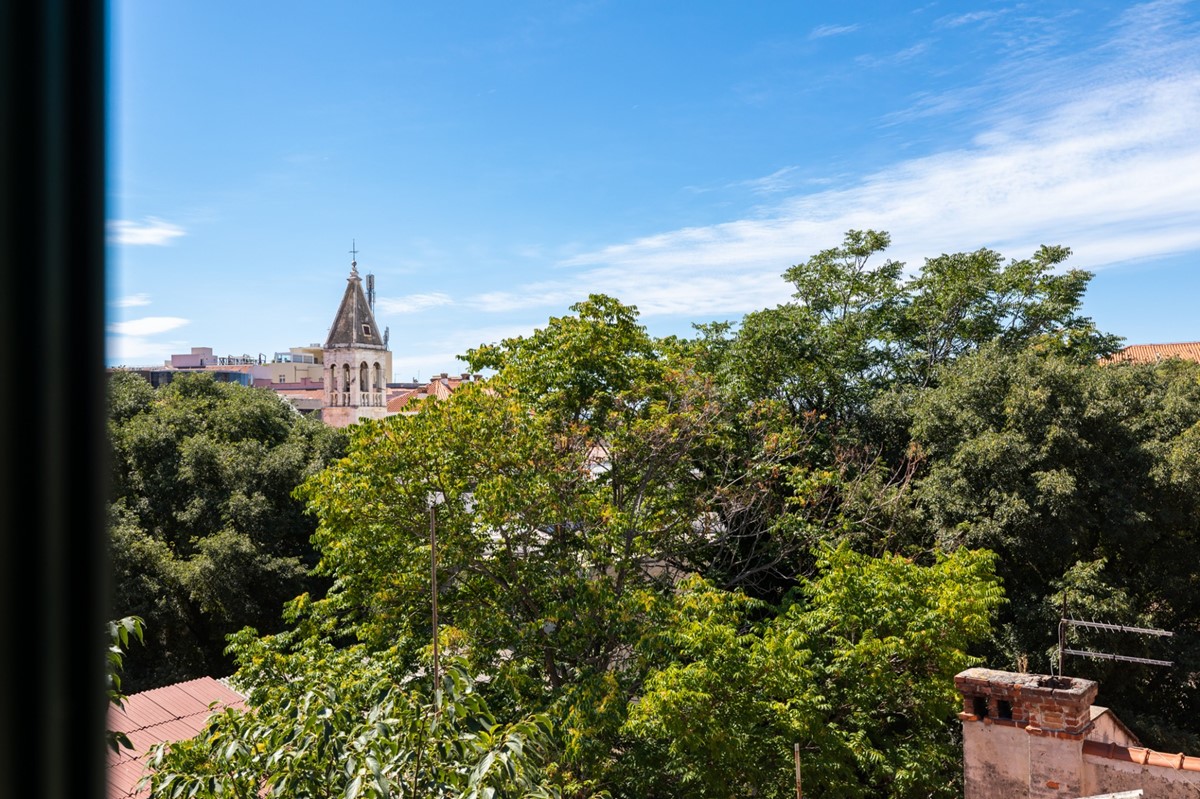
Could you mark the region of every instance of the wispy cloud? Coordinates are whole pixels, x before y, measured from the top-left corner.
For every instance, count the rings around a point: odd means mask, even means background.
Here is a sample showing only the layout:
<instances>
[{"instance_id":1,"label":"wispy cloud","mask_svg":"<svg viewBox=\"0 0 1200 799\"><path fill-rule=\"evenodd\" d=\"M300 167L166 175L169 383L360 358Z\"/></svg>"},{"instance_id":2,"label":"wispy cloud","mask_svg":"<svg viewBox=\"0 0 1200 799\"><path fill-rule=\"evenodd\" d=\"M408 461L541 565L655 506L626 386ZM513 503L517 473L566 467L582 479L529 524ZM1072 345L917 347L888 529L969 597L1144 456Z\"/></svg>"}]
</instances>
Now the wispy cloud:
<instances>
[{"instance_id":1,"label":"wispy cloud","mask_svg":"<svg viewBox=\"0 0 1200 799\"><path fill-rule=\"evenodd\" d=\"M179 317L146 317L142 318L113 323L108 326L109 332L123 336L148 336L157 335L187 325L190 320Z\"/></svg>"},{"instance_id":2,"label":"wispy cloud","mask_svg":"<svg viewBox=\"0 0 1200 799\"><path fill-rule=\"evenodd\" d=\"M125 220L110 220L107 224L109 241L114 244L131 246L152 245L167 245L171 240L185 235L184 229L180 226L155 217L148 217L140 222Z\"/></svg>"},{"instance_id":3,"label":"wispy cloud","mask_svg":"<svg viewBox=\"0 0 1200 799\"><path fill-rule=\"evenodd\" d=\"M453 300L449 295L439 292L413 294L396 298L381 298L376 302L383 312L389 314L405 314L419 312L431 308L449 305L453 304Z\"/></svg>"},{"instance_id":4,"label":"wispy cloud","mask_svg":"<svg viewBox=\"0 0 1200 799\"><path fill-rule=\"evenodd\" d=\"M830 24L815 27L809 34L809 39L817 39L848 34L856 31L860 28L859 24L840 25Z\"/></svg>"},{"instance_id":5,"label":"wispy cloud","mask_svg":"<svg viewBox=\"0 0 1200 799\"><path fill-rule=\"evenodd\" d=\"M756 194L775 194L785 191L794 189L796 184L795 176L798 170L796 166L788 166L780 169L768 175L759 178L743 181L737 185L746 187Z\"/></svg>"},{"instance_id":6,"label":"wispy cloud","mask_svg":"<svg viewBox=\"0 0 1200 799\"><path fill-rule=\"evenodd\" d=\"M112 323L107 326L106 346L106 361L111 364L132 365L147 365L165 362L171 354L183 351L184 342L176 340L161 340L161 335L189 324L190 320L184 318L159 316L135 319ZM144 304L136 301L133 305Z\"/></svg>"},{"instance_id":7,"label":"wispy cloud","mask_svg":"<svg viewBox=\"0 0 1200 799\"><path fill-rule=\"evenodd\" d=\"M694 318L727 318L786 300L791 291L780 275L787 267L840 242L847 229L886 229L894 236L889 256L915 267L926 257L987 246L1011 257L1025 257L1042 244L1060 244L1073 248L1072 266L1095 269L1123 262L1200 250L1200 109L1200 38L1193 30L1172 36L1162 23L1175 6L1160 2L1131 14L1119 36L1074 64L1054 63L1052 75L1009 70L1010 84L989 86L988 100L958 109L980 133L970 143L935 155L902 161L839 188L793 195L749 216L720 224L669 231L583 253L563 262L571 277L477 295L465 302L488 312L562 305L598 290L638 306L643 315L684 313Z\"/></svg>"},{"instance_id":8,"label":"wispy cloud","mask_svg":"<svg viewBox=\"0 0 1200 799\"><path fill-rule=\"evenodd\" d=\"M977 11L943 17L935 21L935 26L952 28L974 23L990 23L1006 13L1010 9L1001 9L993 11Z\"/></svg>"},{"instance_id":9,"label":"wispy cloud","mask_svg":"<svg viewBox=\"0 0 1200 799\"><path fill-rule=\"evenodd\" d=\"M468 365L458 357L483 344L496 343L505 339L531 334L530 326L523 321L508 324L462 328L451 326L429 329L429 336L414 340L401 339L392 343L394 371L402 379L426 380L444 371L454 374L460 374L468 370Z\"/></svg>"},{"instance_id":10,"label":"wispy cloud","mask_svg":"<svg viewBox=\"0 0 1200 799\"><path fill-rule=\"evenodd\" d=\"M549 281L525 285L514 291L500 291L481 293L470 298L469 305L484 312L496 313L542 307L562 306L582 298L575 280Z\"/></svg>"},{"instance_id":11,"label":"wispy cloud","mask_svg":"<svg viewBox=\"0 0 1200 799\"><path fill-rule=\"evenodd\" d=\"M864 66L873 67L892 66L910 61L924 54L929 48L929 42L921 41L893 53L880 56L869 54L859 56L855 61Z\"/></svg>"},{"instance_id":12,"label":"wispy cloud","mask_svg":"<svg viewBox=\"0 0 1200 799\"><path fill-rule=\"evenodd\" d=\"M170 355L186 351L186 343L182 341L166 341L134 336L110 336L106 339L106 362L111 365L134 366L156 366L169 360Z\"/></svg>"},{"instance_id":13,"label":"wispy cloud","mask_svg":"<svg viewBox=\"0 0 1200 799\"><path fill-rule=\"evenodd\" d=\"M114 307L121 308L137 307L149 305L151 302L150 296L145 293L141 293L115 299L111 303Z\"/></svg>"}]
</instances>

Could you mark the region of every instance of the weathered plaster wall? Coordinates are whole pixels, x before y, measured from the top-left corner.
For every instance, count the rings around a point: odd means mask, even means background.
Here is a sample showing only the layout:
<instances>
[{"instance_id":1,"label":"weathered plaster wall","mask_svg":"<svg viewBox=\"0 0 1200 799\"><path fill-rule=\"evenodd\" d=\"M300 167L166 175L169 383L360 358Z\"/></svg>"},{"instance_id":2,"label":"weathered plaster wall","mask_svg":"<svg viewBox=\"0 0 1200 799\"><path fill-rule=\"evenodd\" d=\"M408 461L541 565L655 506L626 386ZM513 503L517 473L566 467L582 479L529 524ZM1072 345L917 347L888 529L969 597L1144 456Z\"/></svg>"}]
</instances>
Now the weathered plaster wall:
<instances>
[{"instance_id":1,"label":"weathered plaster wall","mask_svg":"<svg viewBox=\"0 0 1200 799\"><path fill-rule=\"evenodd\" d=\"M1083 776L1081 742L1073 738L1059 738L1026 730L1028 743L1029 773L1028 791L1026 795L1032 799L1073 799L1087 793Z\"/></svg>"},{"instance_id":2,"label":"weathered plaster wall","mask_svg":"<svg viewBox=\"0 0 1200 799\"><path fill-rule=\"evenodd\" d=\"M1067 799L1141 789L1146 799L1200 799L1200 758L1177 754L1165 754L1140 747L1134 734L1108 710L1091 704L1099 687L1094 682L1081 679L994 671L986 669L969 669L956 676L956 686L963 695L964 799Z\"/></svg>"},{"instance_id":3,"label":"weathered plaster wall","mask_svg":"<svg viewBox=\"0 0 1200 799\"><path fill-rule=\"evenodd\" d=\"M1029 781L1028 735L1023 729L1014 725L997 724L986 721L965 721L963 727L964 749L964 777L965 799L1009 799L1026 796Z\"/></svg>"},{"instance_id":4,"label":"weathered plaster wall","mask_svg":"<svg viewBox=\"0 0 1200 799\"><path fill-rule=\"evenodd\" d=\"M1112 743L1121 746L1141 746L1140 742L1111 711L1106 708L1093 706L1093 727L1087 736L1087 740L1105 744Z\"/></svg>"}]
</instances>

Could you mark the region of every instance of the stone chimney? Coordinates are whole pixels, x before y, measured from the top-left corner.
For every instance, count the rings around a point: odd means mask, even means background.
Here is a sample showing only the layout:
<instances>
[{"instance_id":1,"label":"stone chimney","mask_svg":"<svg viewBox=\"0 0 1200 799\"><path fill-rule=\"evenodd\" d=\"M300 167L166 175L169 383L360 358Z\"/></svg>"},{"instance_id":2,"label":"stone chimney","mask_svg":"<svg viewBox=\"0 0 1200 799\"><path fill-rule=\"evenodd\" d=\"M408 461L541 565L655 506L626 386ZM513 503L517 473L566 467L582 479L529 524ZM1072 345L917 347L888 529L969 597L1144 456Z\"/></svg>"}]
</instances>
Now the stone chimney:
<instances>
[{"instance_id":1,"label":"stone chimney","mask_svg":"<svg viewBox=\"0 0 1200 799\"><path fill-rule=\"evenodd\" d=\"M963 710L959 716L963 723L964 755L964 799L1011 799L1016 796L1043 799L1068 799L1082 795L1083 782L1083 742L1092 725L1092 704L1099 690L1096 682L1078 678L1020 673L973 668L956 675L954 683L963 697Z\"/></svg>"}]
</instances>

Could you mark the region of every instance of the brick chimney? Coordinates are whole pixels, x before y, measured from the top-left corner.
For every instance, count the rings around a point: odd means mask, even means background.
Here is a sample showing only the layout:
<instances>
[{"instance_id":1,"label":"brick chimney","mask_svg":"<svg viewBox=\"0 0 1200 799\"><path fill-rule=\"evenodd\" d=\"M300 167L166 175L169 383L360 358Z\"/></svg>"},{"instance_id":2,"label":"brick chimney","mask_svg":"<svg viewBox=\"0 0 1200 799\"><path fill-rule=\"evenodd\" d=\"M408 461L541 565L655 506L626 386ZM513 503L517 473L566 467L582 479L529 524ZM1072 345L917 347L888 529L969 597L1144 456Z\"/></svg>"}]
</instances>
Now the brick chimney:
<instances>
[{"instance_id":1,"label":"brick chimney","mask_svg":"<svg viewBox=\"0 0 1200 799\"><path fill-rule=\"evenodd\" d=\"M1041 799L1067 799L1081 795L1083 782L1083 741L1092 726L1092 704L1098 692L1098 683L1085 679L972 668L955 676L955 685L963 697L963 711L958 715L963 723L964 755L964 799L992 799L1026 797Z\"/></svg>"}]
</instances>

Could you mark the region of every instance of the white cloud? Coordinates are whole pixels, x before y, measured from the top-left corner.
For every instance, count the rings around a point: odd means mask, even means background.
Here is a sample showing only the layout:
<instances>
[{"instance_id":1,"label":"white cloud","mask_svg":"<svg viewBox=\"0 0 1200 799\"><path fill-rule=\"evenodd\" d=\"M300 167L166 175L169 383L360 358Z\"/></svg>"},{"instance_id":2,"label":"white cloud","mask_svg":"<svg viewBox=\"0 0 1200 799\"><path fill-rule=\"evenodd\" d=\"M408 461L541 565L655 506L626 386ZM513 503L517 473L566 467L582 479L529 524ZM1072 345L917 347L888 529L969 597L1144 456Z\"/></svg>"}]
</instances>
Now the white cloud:
<instances>
[{"instance_id":1,"label":"white cloud","mask_svg":"<svg viewBox=\"0 0 1200 799\"><path fill-rule=\"evenodd\" d=\"M486 327L459 328L451 327L440 329L435 327L428 330L430 336L411 341L400 340L392 342L393 359L393 372L399 380L407 381L412 379L425 380L442 372L457 376L468 370L467 364L457 358L468 350L484 344L495 343L510 338L529 335L533 330L527 323L513 322L509 324Z\"/></svg>"},{"instance_id":2,"label":"white cloud","mask_svg":"<svg viewBox=\"0 0 1200 799\"><path fill-rule=\"evenodd\" d=\"M184 228L154 217L147 217L141 223L128 220L109 220L108 225L109 241L114 244L135 246L146 245L165 245L175 238L185 235Z\"/></svg>"},{"instance_id":3,"label":"white cloud","mask_svg":"<svg viewBox=\"0 0 1200 799\"><path fill-rule=\"evenodd\" d=\"M857 63L867 67L878 67L896 65L909 61L925 53L929 48L929 42L922 41L886 56L862 55L855 59Z\"/></svg>"},{"instance_id":4,"label":"white cloud","mask_svg":"<svg viewBox=\"0 0 1200 799\"><path fill-rule=\"evenodd\" d=\"M978 107L973 125L982 131L969 144L931 156L903 161L839 188L794 195L748 217L714 225L669 231L580 254L563 262L571 276L475 296L465 303L491 312L563 305L600 290L638 307L642 314L737 315L786 300L791 292L780 273L825 248L839 245L846 230L871 228L891 231L894 242L887 255L915 267L936 254L990 247L1009 257L1026 257L1043 243L1072 247L1070 266L1095 269L1126 261L1200 250L1200 50L1195 41L1163 40L1163 21L1176 7L1159 4L1127 17L1130 28L1097 52L1110 60L1091 67L1057 63L1055 73L1035 75L1015 68L998 72L1011 83L988 86L989 103ZM786 169L761 180L768 187L786 175Z\"/></svg>"},{"instance_id":5,"label":"white cloud","mask_svg":"<svg viewBox=\"0 0 1200 799\"><path fill-rule=\"evenodd\" d=\"M131 295L113 300L111 304L115 307L122 308L145 306L151 304L150 295L143 293Z\"/></svg>"},{"instance_id":6,"label":"white cloud","mask_svg":"<svg viewBox=\"0 0 1200 799\"><path fill-rule=\"evenodd\" d=\"M142 318L118 322L109 325L109 331L120 336L154 336L178 328L189 323L188 319L177 317L146 317Z\"/></svg>"},{"instance_id":7,"label":"white cloud","mask_svg":"<svg viewBox=\"0 0 1200 799\"><path fill-rule=\"evenodd\" d=\"M389 314L404 314L420 312L429 308L444 306L453 304L453 300L449 295L439 292L413 294L396 298L381 298L376 302L382 312Z\"/></svg>"},{"instance_id":8,"label":"white cloud","mask_svg":"<svg viewBox=\"0 0 1200 799\"><path fill-rule=\"evenodd\" d=\"M489 292L473 296L469 301L469 305L485 312L495 313L551 306L563 306L582 298L575 287L579 285L574 279L562 281L549 281L522 286L518 290Z\"/></svg>"},{"instance_id":9,"label":"white cloud","mask_svg":"<svg viewBox=\"0 0 1200 799\"><path fill-rule=\"evenodd\" d=\"M937 20L935 24L939 26L952 28L961 26L967 24L979 22L985 22L989 23L1005 13L1007 13L1008 9L1002 9L997 11L980 11L970 12L958 15L944 17Z\"/></svg>"},{"instance_id":10,"label":"white cloud","mask_svg":"<svg viewBox=\"0 0 1200 799\"><path fill-rule=\"evenodd\" d=\"M842 25L827 24L816 27L809 34L809 39L815 39L847 34L858 30L860 26L858 24Z\"/></svg>"},{"instance_id":11,"label":"white cloud","mask_svg":"<svg viewBox=\"0 0 1200 799\"><path fill-rule=\"evenodd\" d=\"M135 366L156 366L167 362L172 354L186 352L186 343L179 341L159 341L137 336L111 335L106 338L106 363L110 365Z\"/></svg>"},{"instance_id":12,"label":"white cloud","mask_svg":"<svg viewBox=\"0 0 1200 799\"><path fill-rule=\"evenodd\" d=\"M773 194L795 188L795 174L798 168L794 166L787 166L775 171L769 175L741 182L735 185L745 186L757 194Z\"/></svg>"},{"instance_id":13,"label":"white cloud","mask_svg":"<svg viewBox=\"0 0 1200 799\"><path fill-rule=\"evenodd\" d=\"M144 317L112 323L107 326L106 347L106 363L113 365L136 366L157 365L169 360L172 354L186 352L186 342L178 340L161 340L158 336L189 324L189 319L178 317ZM148 304L139 300L146 295L134 295L132 303L126 302L122 307Z\"/></svg>"}]
</instances>

